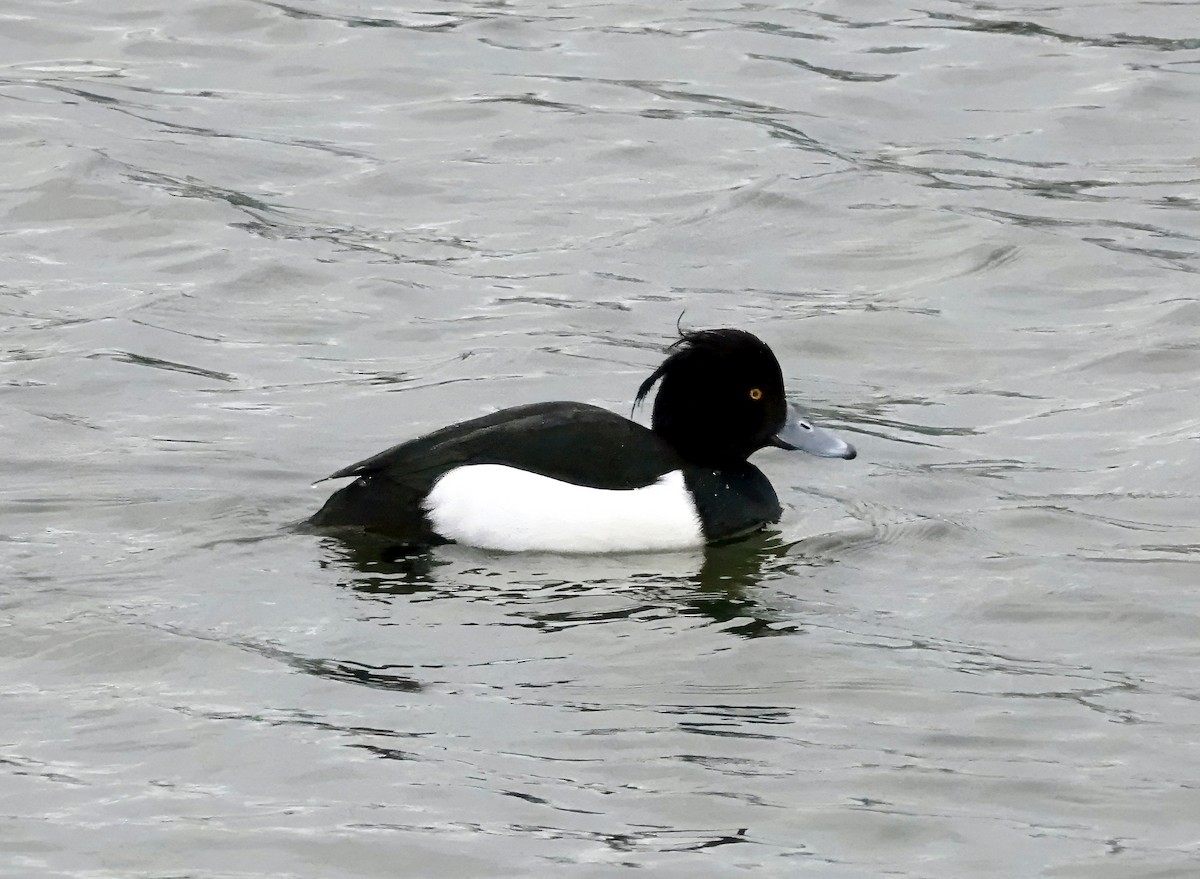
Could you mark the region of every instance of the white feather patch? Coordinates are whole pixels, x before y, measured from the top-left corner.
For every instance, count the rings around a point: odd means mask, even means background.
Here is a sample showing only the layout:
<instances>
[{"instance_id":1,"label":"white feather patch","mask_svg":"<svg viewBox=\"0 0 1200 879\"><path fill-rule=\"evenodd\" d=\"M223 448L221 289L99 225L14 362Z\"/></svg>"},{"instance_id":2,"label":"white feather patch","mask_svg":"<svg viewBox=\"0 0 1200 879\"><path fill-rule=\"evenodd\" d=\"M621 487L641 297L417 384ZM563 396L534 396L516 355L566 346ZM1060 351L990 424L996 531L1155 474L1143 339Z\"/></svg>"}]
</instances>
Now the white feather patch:
<instances>
[{"instance_id":1,"label":"white feather patch","mask_svg":"<svg viewBox=\"0 0 1200 879\"><path fill-rule=\"evenodd\" d=\"M585 553L674 550L702 546L704 541L699 515L680 471L669 471L650 486L626 490L595 489L576 485L503 465L477 464L451 469L437 481L422 505L437 534L464 544L493 550Z\"/></svg>"}]
</instances>

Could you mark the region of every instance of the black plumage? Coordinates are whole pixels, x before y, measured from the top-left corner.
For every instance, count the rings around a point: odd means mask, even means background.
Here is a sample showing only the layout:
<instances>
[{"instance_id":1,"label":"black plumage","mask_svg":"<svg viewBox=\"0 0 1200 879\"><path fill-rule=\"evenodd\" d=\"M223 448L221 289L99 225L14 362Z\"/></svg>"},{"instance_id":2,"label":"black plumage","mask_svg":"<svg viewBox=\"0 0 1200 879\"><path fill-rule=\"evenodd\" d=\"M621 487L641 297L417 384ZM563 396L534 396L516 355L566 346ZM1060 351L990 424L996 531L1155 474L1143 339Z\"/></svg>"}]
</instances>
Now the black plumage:
<instances>
[{"instance_id":1,"label":"black plumage","mask_svg":"<svg viewBox=\"0 0 1200 879\"><path fill-rule=\"evenodd\" d=\"M667 358L637 390L639 404L658 383L650 429L596 406L573 402L549 402L513 407L453 425L403 443L332 474L328 479L353 477L354 481L333 494L309 522L317 527L359 527L397 537L409 544L435 543L444 539L434 531L422 504L440 478L456 468L477 464L499 464L587 488L627 490L649 486L671 471L681 471L707 542L738 537L776 520L782 510L768 479L746 459L768 444L833 457L854 457L853 448L789 414L780 365L768 346L752 334L732 329L687 332L670 348ZM479 498L480 505L492 505L497 519L503 518L506 498ZM808 447L811 436L828 445Z\"/></svg>"}]
</instances>

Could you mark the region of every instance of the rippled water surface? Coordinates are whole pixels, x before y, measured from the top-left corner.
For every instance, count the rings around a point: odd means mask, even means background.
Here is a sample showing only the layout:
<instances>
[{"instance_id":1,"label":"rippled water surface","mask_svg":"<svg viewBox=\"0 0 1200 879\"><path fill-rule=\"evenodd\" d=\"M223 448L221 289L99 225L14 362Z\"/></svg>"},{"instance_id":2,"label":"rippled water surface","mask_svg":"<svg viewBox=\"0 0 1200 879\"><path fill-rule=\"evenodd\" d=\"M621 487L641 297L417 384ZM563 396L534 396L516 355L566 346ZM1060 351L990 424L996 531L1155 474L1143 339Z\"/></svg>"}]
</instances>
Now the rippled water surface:
<instances>
[{"instance_id":1,"label":"rippled water surface","mask_svg":"<svg viewBox=\"0 0 1200 879\"><path fill-rule=\"evenodd\" d=\"M0 11L0 204L0 392L0 875L18 877L610 876L640 866L660 876L1193 877L1200 874L1200 638L1197 361L1200 320L1200 22L1193 2L988 3L395 3L341 0L153 2L9 0ZM801 460L770 449L757 457L786 505L782 523L761 537L707 553L601 558L491 555L458 547L388 563L366 548L288 530L326 497L311 480L407 437L505 405L570 397L624 411L684 312L684 326L740 326L762 335L780 355L793 397L860 446L856 462Z\"/></svg>"}]
</instances>

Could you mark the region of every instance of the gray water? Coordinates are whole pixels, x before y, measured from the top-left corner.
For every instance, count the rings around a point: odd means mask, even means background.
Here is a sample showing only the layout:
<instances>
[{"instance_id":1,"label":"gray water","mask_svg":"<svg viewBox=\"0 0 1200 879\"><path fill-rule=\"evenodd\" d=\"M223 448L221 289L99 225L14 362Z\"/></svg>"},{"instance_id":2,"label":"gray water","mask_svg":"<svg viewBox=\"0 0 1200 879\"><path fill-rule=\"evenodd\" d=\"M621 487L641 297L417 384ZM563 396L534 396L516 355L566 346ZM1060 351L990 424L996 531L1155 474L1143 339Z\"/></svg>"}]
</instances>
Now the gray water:
<instances>
[{"instance_id":1,"label":"gray water","mask_svg":"<svg viewBox=\"0 0 1200 879\"><path fill-rule=\"evenodd\" d=\"M0 327L0 601L0 875L7 877L606 877L645 867L664 877L1193 877L1200 874L1200 492L1196 483L1200 228L1200 16L1191 2L962 3L393 3L343 0L7 1L0 13ZM711 553L597 558L495 555L454 547L387 564L358 547L289 529L329 493L311 481L402 439L506 405L566 397L625 411L683 314L684 327L738 326L762 335L780 355L792 397L859 445L856 462L805 461L771 449L756 456L786 505L777 529Z\"/></svg>"}]
</instances>

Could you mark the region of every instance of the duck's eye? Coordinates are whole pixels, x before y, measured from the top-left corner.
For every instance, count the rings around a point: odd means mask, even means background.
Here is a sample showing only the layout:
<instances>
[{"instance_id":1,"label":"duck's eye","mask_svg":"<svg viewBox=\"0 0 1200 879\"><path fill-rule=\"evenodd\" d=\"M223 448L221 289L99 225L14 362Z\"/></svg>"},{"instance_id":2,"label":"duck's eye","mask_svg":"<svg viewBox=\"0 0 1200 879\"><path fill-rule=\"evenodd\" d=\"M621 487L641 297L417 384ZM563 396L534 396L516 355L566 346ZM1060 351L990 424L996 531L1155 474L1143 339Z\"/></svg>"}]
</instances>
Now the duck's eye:
<instances>
[{"instance_id":1,"label":"duck's eye","mask_svg":"<svg viewBox=\"0 0 1200 879\"><path fill-rule=\"evenodd\" d=\"M762 389L756 387L749 390L749 395L752 400L757 401L761 399L763 395Z\"/></svg>"}]
</instances>

